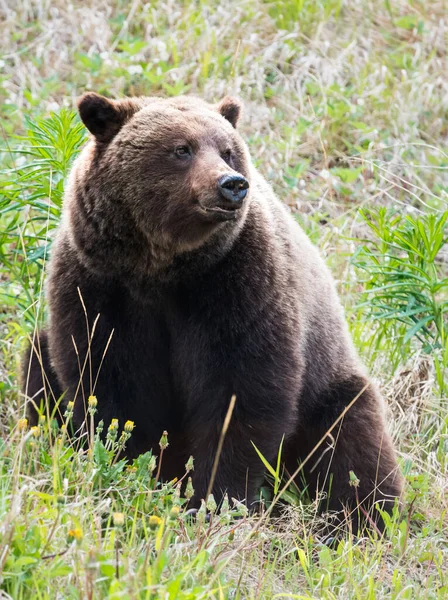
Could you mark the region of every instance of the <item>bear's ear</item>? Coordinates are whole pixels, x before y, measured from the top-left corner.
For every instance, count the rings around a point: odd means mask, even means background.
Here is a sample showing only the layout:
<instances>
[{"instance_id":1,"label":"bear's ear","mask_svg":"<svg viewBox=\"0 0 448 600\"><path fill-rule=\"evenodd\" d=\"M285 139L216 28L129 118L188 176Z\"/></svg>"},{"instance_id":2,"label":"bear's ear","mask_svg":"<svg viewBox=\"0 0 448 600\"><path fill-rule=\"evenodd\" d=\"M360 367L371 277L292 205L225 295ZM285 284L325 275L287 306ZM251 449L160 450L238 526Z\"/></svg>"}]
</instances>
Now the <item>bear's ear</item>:
<instances>
[{"instance_id":1,"label":"bear's ear","mask_svg":"<svg viewBox=\"0 0 448 600\"><path fill-rule=\"evenodd\" d=\"M239 119L242 111L242 104L240 100L234 97L226 96L218 103L217 108L218 112L223 116L231 123L234 128L236 128Z\"/></svg>"},{"instance_id":2,"label":"bear's ear","mask_svg":"<svg viewBox=\"0 0 448 600\"><path fill-rule=\"evenodd\" d=\"M121 128L141 107L138 102L133 99L116 100L112 100L93 92L89 92L80 97L78 104L78 109L81 119L86 127L95 137L99 142L107 142L111 141Z\"/></svg>"}]
</instances>

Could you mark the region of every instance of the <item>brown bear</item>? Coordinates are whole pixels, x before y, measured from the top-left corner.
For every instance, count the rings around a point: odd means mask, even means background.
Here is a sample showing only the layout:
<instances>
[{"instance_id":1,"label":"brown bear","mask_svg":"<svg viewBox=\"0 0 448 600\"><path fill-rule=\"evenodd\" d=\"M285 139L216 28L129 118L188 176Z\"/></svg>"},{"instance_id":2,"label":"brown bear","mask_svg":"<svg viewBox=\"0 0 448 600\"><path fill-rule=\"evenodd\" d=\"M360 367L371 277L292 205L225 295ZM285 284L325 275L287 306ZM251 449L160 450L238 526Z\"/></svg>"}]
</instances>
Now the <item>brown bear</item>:
<instances>
[{"instance_id":1,"label":"brown bear","mask_svg":"<svg viewBox=\"0 0 448 600\"><path fill-rule=\"evenodd\" d=\"M136 422L128 451L131 456L157 447L163 429L169 432L170 445L163 456L162 473L166 479L182 473L189 454L195 457L194 483L196 504L206 493L225 416L233 394L237 400L223 446L212 490L217 499L227 495L253 504L264 475L264 467L253 445L270 461L276 457L283 437L283 461L290 475L324 438L296 479L299 485L306 481L313 496L318 489L331 494L325 505L339 511L343 505L362 515L378 500L390 508L401 494L402 482L391 441L385 429L381 397L369 381L350 338L332 277L314 246L251 163L248 149L236 129L241 107L239 101L228 96L215 106L193 97L108 99L89 92L79 100L79 115L92 136L73 167L65 195L62 221L53 244L47 282L49 325L35 340L24 366L24 388L33 416L43 397L75 401L74 422L82 431L88 396L94 394L98 400L98 417L107 423L114 418ZM358 487L351 486L350 471L359 479ZM357 499L362 503L361 512L355 510ZM335 428L326 433L342 414Z\"/></svg>"}]
</instances>

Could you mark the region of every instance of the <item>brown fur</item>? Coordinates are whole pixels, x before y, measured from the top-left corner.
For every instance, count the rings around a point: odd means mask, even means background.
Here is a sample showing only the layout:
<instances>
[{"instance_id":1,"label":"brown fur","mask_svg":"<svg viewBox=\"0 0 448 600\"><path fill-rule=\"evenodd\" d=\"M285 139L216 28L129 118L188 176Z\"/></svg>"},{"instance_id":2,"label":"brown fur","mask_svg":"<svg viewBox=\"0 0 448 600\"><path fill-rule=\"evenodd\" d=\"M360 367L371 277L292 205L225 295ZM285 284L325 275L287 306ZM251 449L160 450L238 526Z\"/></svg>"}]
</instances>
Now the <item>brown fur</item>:
<instances>
[{"instance_id":1,"label":"brown fur","mask_svg":"<svg viewBox=\"0 0 448 600\"><path fill-rule=\"evenodd\" d=\"M47 288L50 318L44 362L52 378L55 396L66 391L65 399L75 399L75 424L83 426L86 399L93 391L98 398L98 415L107 422L113 417L137 423L128 452L132 455L154 448L164 428L170 432L170 444L162 465L164 477L179 476L190 453L196 458L194 481L197 502L206 492L221 428L231 396L236 393L236 406L224 445L213 490L218 498L225 492L252 504L265 472L252 445L252 441L269 461L275 458L283 435L285 466L292 473L353 399L363 392L332 433L335 446L323 454L327 440L303 468L311 491L327 488L332 478L330 508L354 507L357 492L349 484L349 470L359 478L358 498L369 508L374 500L389 500L389 507L401 493L402 483L391 442L385 430L381 397L370 384L353 347L331 275L311 243L251 163L247 148L235 128L241 109L236 99L226 98L215 106L189 96L166 100L146 98L111 101L89 93L80 100L80 115L94 136L73 166L65 197L64 216L53 246ZM222 196L217 181L224 175L244 176L251 186L241 208L232 212L221 211ZM27 392L34 400L41 398L42 379L35 360ZM95 380L106 346L107 350L96 384ZM86 357L86 367L81 378L78 357L82 366Z\"/></svg>"}]
</instances>

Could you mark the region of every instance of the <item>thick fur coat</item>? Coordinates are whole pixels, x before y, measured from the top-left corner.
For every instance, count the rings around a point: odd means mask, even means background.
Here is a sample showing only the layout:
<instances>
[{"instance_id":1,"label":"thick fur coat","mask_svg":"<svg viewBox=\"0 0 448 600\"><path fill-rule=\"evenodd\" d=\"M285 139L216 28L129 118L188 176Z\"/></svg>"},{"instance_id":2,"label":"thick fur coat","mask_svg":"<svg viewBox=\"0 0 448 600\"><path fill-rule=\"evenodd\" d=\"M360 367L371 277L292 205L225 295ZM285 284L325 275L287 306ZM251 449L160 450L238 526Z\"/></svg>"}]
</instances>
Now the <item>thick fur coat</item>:
<instances>
[{"instance_id":1,"label":"thick fur coat","mask_svg":"<svg viewBox=\"0 0 448 600\"><path fill-rule=\"evenodd\" d=\"M216 499L225 494L253 504L265 470L252 444L273 461L284 436L283 457L287 472L293 473L323 436L324 440L297 478L298 485L308 482L310 494L330 490L329 508L355 507L356 494L366 509L380 499L391 507L403 488L392 445L384 425L382 399L368 379L350 338L332 277L316 249L252 164L245 144L236 129L240 108L239 101L228 97L215 106L187 96L174 99L142 98L111 101L90 92L79 100L80 116L93 136L73 166L65 196L63 218L53 245L47 284L49 326L36 338L24 364L24 386L33 419L42 398L75 400L74 423L82 429L89 394L98 398L98 419L136 422L128 451L132 456L157 446L163 429L168 431L170 444L163 457L162 472L165 478L182 475L188 455L195 456L194 487L196 504L206 493L223 421L233 394L237 400L223 448L213 488ZM355 398L351 407L326 439L326 432ZM360 479L357 491L350 484L350 470Z\"/></svg>"}]
</instances>

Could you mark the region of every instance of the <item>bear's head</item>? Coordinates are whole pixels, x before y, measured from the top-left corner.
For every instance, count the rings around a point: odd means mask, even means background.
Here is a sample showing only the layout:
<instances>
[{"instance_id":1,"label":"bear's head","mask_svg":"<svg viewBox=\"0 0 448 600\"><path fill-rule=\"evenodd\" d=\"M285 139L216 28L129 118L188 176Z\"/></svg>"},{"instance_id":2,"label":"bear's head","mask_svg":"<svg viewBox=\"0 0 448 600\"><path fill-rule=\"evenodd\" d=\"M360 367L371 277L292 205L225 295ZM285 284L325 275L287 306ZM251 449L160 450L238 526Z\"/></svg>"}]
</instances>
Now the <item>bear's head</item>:
<instances>
[{"instance_id":1,"label":"bear's head","mask_svg":"<svg viewBox=\"0 0 448 600\"><path fill-rule=\"evenodd\" d=\"M92 243L92 237L103 236L109 253L122 252L123 243L138 245L141 253L145 243L151 250L154 269L179 254L198 249L219 231L232 233L240 228L248 207L250 183L250 160L245 144L236 129L241 110L239 100L229 97L214 105L192 97L179 97L171 99L151 98L129 98L121 100L111 100L94 93L86 93L80 100L78 106L81 119L92 135L92 140L79 160L70 184L72 197L77 197L72 216L78 248L92 256L99 246Z\"/></svg>"}]
</instances>

